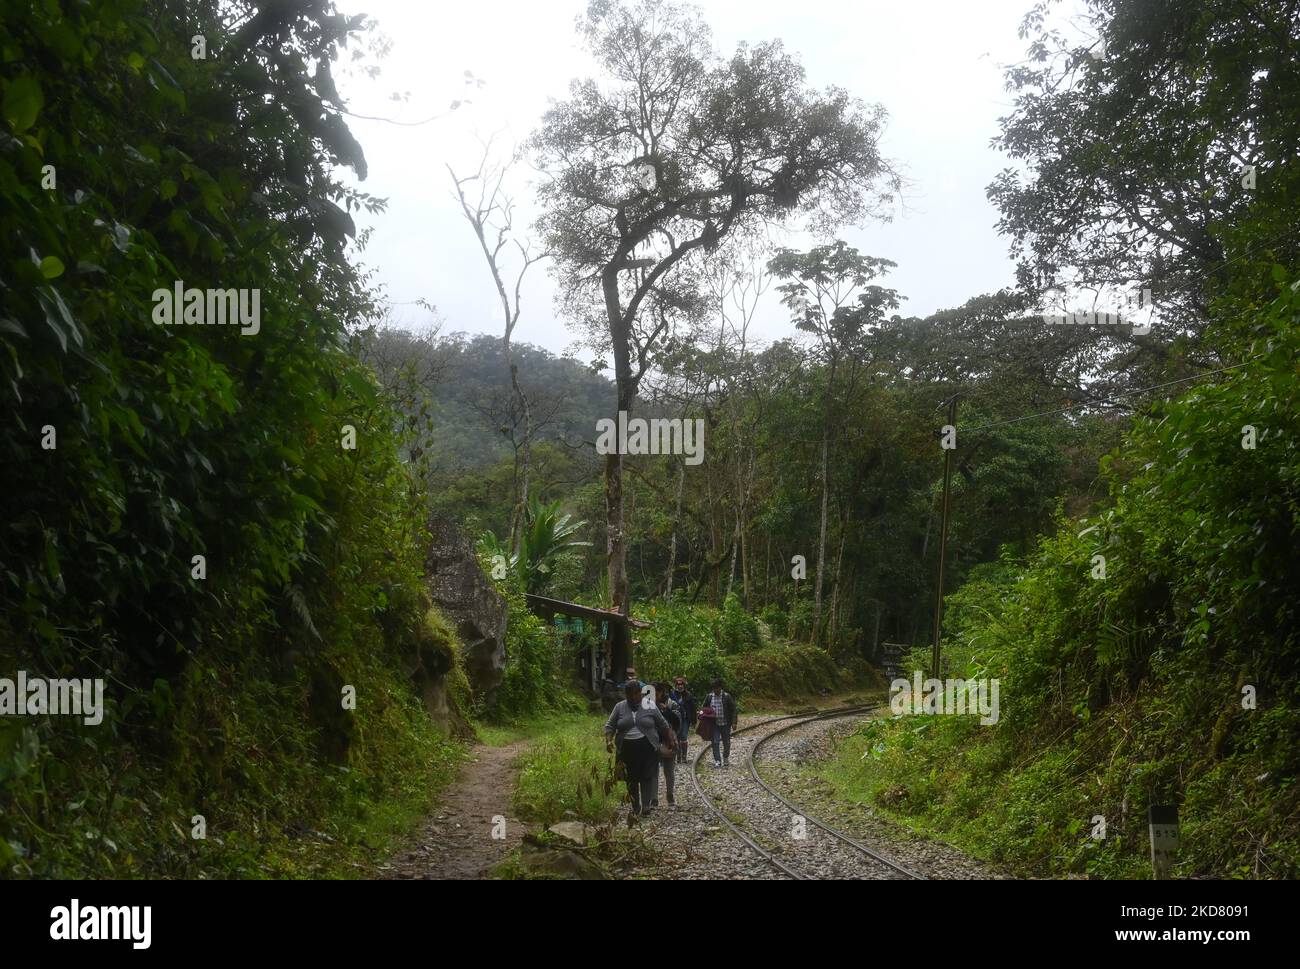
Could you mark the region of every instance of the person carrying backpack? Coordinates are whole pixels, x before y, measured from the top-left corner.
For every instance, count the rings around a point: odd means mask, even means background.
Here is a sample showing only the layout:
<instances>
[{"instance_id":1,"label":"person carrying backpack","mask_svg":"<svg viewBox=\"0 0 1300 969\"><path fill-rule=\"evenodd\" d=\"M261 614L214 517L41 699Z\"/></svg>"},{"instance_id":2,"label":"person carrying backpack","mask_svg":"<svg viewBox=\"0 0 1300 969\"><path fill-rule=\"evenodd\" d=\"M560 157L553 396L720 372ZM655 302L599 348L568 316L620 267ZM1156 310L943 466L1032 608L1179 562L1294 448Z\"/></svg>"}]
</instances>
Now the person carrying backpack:
<instances>
[{"instance_id":1,"label":"person carrying backpack","mask_svg":"<svg viewBox=\"0 0 1300 969\"><path fill-rule=\"evenodd\" d=\"M689 732L698 720L697 701L687 688L685 677L677 676L674 682L674 688L669 694L670 699L676 702L681 720L677 733L679 743L677 751L677 761L684 764L687 760L688 742Z\"/></svg>"},{"instance_id":2,"label":"person carrying backpack","mask_svg":"<svg viewBox=\"0 0 1300 969\"><path fill-rule=\"evenodd\" d=\"M713 709L712 749L715 768L729 767L730 736L737 723L737 708L734 698L723 689L723 684L721 678L713 678L711 685L711 691L705 699L705 707Z\"/></svg>"},{"instance_id":3,"label":"person carrying backpack","mask_svg":"<svg viewBox=\"0 0 1300 969\"><path fill-rule=\"evenodd\" d=\"M671 757L677 736L656 705L645 699L635 681L625 683L624 699L616 704L605 725L606 749L611 752L617 751L617 759L624 767L632 818L647 815L653 810L652 802L657 799L657 791L661 743Z\"/></svg>"},{"instance_id":4,"label":"person carrying backpack","mask_svg":"<svg viewBox=\"0 0 1300 969\"><path fill-rule=\"evenodd\" d=\"M678 703L672 699L667 682L655 683L655 695L658 708L674 734L680 738L683 722ZM664 754L664 746L660 748L659 766L662 770L666 786L667 805L670 810L675 809L675 764L680 757L682 741L678 740L677 748ZM652 807L658 808L658 784L651 802Z\"/></svg>"}]
</instances>

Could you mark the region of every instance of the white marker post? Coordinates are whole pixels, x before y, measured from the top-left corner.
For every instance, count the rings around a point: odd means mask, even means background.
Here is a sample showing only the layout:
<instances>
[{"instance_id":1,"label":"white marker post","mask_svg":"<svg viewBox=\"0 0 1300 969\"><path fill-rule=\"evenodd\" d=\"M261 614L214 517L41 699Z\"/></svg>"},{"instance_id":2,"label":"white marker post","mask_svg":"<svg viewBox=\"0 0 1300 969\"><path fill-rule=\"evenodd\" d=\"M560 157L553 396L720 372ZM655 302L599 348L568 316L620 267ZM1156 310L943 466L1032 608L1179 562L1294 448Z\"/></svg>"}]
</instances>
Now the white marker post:
<instances>
[{"instance_id":1,"label":"white marker post","mask_svg":"<svg viewBox=\"0 0 1300 969\"><path fill-rule=\"evenodd\" d=\"M1149 823L1153 876L1157 880L1167 880L1170 876L1169 872L1180 845L1178 810L1176 806L1158 806L1154 805L1149 808Z\"/></svg>"}]
</instances>

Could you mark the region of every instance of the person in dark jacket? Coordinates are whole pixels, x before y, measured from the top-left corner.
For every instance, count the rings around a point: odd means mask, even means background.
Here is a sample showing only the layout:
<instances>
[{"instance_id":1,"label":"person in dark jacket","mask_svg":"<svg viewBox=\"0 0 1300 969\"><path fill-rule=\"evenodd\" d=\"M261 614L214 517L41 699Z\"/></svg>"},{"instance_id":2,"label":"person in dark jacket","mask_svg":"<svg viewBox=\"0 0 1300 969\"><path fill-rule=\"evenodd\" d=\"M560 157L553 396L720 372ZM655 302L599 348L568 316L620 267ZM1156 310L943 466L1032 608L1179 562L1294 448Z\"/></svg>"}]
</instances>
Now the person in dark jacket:
<instances>
[{"instance_id":1,"label":"person in dark jacket","mask_svg":"<svg viewBox=\"0 0 1300 969\"><path fill-rule=\"evenodd\" d=\"M729 755L731 734L737 723L737 710L734 698L724 690L721 678L715 678L712 682L712 688L705 700L705 706L713 708L715 717L712 741L712 750L715 768L729 767Z\"/></svg>"},{"instance_id":2,"label":"person in dark jacket","mask_svg":"<svg viewBox=\"0 0 1300 969\"><path fill-rule=\"evenodd\" d=\"M679 706L673 698L667 682L660 682L655 685L656 705L678 740L674 754L666 757L660 750L659 764L662 769L666 787L667 805L670 810L675 809L675 769L677 757L682 749L681 732L682 719ZM658 807L658 783L656 782L655 796L651 806Z\"/></svg>"},{"instance_id":3,"label":"person in dark jacket","mask_svg":"<svg viewBox=\"0 0 1300 969\"><path fill-rule=\"evenodd\" d=\"M624 765L632 817L650 814L657 789L661 742L675 749L676 735L655 704L643 706L641 690L635 681L629 681L625 686L625 699L616 704L605 725L607 751L617 750L617 760Z\"/></svg>"},{"instance_id":4,"label":"person in dark jacket","mask_svg":"<svg viewBox=\"0 0 1300 969\"><path fill-rule=\"evenodd\" d=\"M687 759L689 731L698 720L698 712L697 701L688 689L685 678L680 676L675 679L674 688L669 694L670 699L677 703L681 722L677 734L679 745L677 749L677 761L684 764Z\"/></svg>"}]
</instances>

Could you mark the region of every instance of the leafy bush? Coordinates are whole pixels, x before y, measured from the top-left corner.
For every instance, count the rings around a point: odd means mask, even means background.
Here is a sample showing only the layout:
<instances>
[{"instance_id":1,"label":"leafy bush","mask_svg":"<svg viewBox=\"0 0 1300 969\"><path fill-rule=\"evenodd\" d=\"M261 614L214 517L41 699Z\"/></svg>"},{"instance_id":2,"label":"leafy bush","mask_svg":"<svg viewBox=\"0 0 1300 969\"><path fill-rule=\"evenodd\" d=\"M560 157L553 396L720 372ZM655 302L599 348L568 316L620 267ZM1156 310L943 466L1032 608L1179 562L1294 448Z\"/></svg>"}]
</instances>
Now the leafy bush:
<instances>
[{"instance_id":1,"label":"leafy bush","mask_svg":"<svg viewBox=\"0 0 1300 969\"><path fill-rule=\"evenodd\" d=\"M723 607L717 621L717 635L722 651L729 655L754 651L762 648L763 644L757 621L745 610L736 594L732 593L726 597Z\"/></svg>"},{"instance_id":2,"label":"leafy bush","mask_svg":"<svg viewBox=\"0 0 1300 969\"><path fill-rule=\"evenodd\" d=\"M759 612L758 620L767 626L773 635L785 635L789 625L789 614L777 603L768 603Z\"/></svg>"},{"instance_id":3,"label":"leafy bush","mask_svg":"<svg viewBox=\"0 0 1300 969\"><path fill-rule=\"evenodd\" d=\"M659 602L633 609L634 614L648 616L654 626L639 632L640 644L636 649L635 661L639 677L647 681L671 680L677 676L684 676L695 692L706 690L712 678L717 676L729 681L730 667L715 634L717 610L675 602Z\"/></svg>"},{"instance_id":4,"label":"leafy bush","mask_svg":"<svg viewBox=\"0 0 1300 969\"><path fill-rule=\"evenodd\" d=\"M784 642L775 644L762 650L736 657L730 682L735 683L735 692L746 696L752 703L761 700L777 703L795 698L805 698L844 689L861 687L880 688L884 684L866 662L860 659L843 666L839 665L825 649L811 645Z\"/></svg>"},{"instance_id":5,"label":"leafy bush","mask_svg":"<svg viewBox=\"0 0 1300 969\"><path fill-rule=\"evenodd\" d=\"M787 627L784 635L793 640L800 641L806 641L811 633L814 604L810 598L800 598L793 600L790 604L787 615Z\"/></svg>"},{"instance_id":6,"label":"leafy bush","mask_svg":"<svg viewBox=\"0 0 1300 969\"><path fill-rule=\"evenodd\" d=\"M506 642L507 661L502 681L486 714L492 719L507 722L515 721L564 706L570 697L571 676L567 651L561 638L528 608L524 593L518 588L516 576L510 576L496 583L497 590L507 599L508 611Z\"/></svg>"},{"instance_id":7,"label":"leafy bush","mask_svg":"<svg viewBox=\"0 0 1300 969\"><path fill-rule=\"evenodd\" d=\"M588 526L586 521L573 521L571 515L562 512L561 502L543 502L534 494L528 501L523 532L520 538L520 550L517 555L491 530L483 531L478 542L479 554L489 560L504 562L510 572L523 574L520 578L526 593L547 593L559 569L571 570L578 557L572 551L577 548L590 547L593 543L574 538Z\"/></svg>"},{"instance_id":8,"label":"leafy bush","mask_svg":"<svg viewBox=\"0 0 1300 969\"><path fill-rule=\"evenodd\" d=\"M730 598L731 612L673 602L659 602L633 611L648 616L655 625L641 633L636 659L638 674L648 681L671 680L677 675L685 676L692 690L702 694L714 677L721 677L735 696L779 702L855 686L876 685L869 668L861 659L845 668L836 663L824 649L806 644L795 644L779 640L768 646L762 645L755 619L744 614L734 596ZM746 650L730 656L722 647L728 627L737 631L731 641L744 641Z\"/></svg>"}]
</instances>

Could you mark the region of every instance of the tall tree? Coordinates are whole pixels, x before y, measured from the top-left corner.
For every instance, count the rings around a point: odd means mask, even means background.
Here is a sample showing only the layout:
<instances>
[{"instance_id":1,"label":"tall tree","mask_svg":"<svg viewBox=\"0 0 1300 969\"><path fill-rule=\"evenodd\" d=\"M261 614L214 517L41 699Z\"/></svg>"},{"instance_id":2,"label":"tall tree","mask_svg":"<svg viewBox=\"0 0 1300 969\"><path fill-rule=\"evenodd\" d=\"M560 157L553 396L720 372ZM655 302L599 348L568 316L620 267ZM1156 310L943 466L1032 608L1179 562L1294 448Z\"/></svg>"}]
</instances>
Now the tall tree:
<instances>
[{"instance_id":1,"label":"tall tree","mask_svg":"<svg viewBox=\"0 0 1300 969\"><path fill-rule=\"evenodd\" d=\"M551 107L531 143L544 178L539 191L545 210L539 223L570 310L600 333L613 358L618 411L630 412L654 346L681 316L698 313L702 300L699 261L730 236L803 213L819 228L861 218L870 209L870 191L891 171L877 150L884 109L867 107L837 88L817 93L805 83L803 67L776 42L740 46L728 60L715 54L709 30L694 9L661 0L642 0L634 5L593 0L578 27L602 72L602 78L573 82L568 99ZM607 564L611 599L616 607L627 608L626 545L621 454L606 456Z\"/></svg>"},{"instance_id":2,"label":"tall tree","mask_svg":"<svg viewBox=\"0 0 1300 969\"><path fill-rule=\"evenodd\" d=\"M1153 338L1124 338L1135 356L1119 370L1141 385L1155 382L1149 367L1172 356L1170 342L1178 332L1200 335L1212 300L1229 276L1243 278L1238 262L1256 253L1254 280L1271 293L1270 264L1295 260L1300 244L1296 222L1300 141L1300 21L1295 0L1214 0L1193 4L1169 0L1089 0L1073 22L1083 33L1062 31L1051 15L1052 0L1034 5L1020 29L1030 57L1007 70L1007 85L1017 100L993 144L1019 163L999 174L987 191L1002 213L998 229L1010 236L1022 287L1034 295L1053 283L1113 284L1138 280L1150 286L1161 312ZM1199 369L1216 358L1200 346L1192 369Z\"/></svg>"},{"instance_id":3,"label":"tall tree","mask_svg":"<svg viewBox=\"0 0 1300 969\"><path fill-rule=\"evenodd\" d=\"M785 281L777 287L784 304L794 312L796 327L815 336L819 361L825 371L823 399L820 468L821 488L816 572L814 583L814 607L811 638L814 643L820 634L823 598L832 451L835 427L840 426L841 415L837 406L838 383L846 379L851 392L864 353L866 332L883 321L885 310L898 308L897 292L869 283L877 276L896 265L888 260L865 256L839 240L803 253L783 250L769 262L769 272Z\"/></svg>"},{"instance_id":4,"label":"tall tree","mask_svg":"<svg viewBox=\"0 0 1300 969\"><path fill-rule=\"evenodd\" d=\"M520 317L522 284L529 267L546 257L546 253L534 253L530 245L514 235L514 203L502 186L517 156L513 153L506 162L493 161L491 140L484 144L479 167L474 174L460 177L447 165L463 215L473 230L496 287L503 319L503 345L515 405L522 418L522 465L515 477L515 509L512 515L510 537L511 549L518 555L524 527L525 510L528 506L531 465L531 445L535 430L529 399L520 384L511 340ZM517 252L516 265L512 268L506 259L511 243ZM508 277L513 277L513 295L508 285Z\"/></svg>"}]
</instances>

